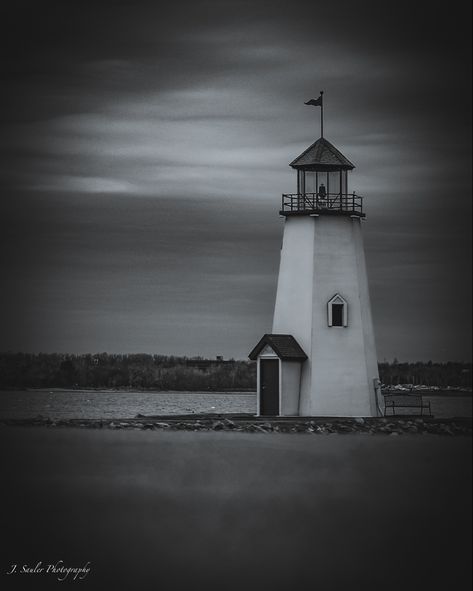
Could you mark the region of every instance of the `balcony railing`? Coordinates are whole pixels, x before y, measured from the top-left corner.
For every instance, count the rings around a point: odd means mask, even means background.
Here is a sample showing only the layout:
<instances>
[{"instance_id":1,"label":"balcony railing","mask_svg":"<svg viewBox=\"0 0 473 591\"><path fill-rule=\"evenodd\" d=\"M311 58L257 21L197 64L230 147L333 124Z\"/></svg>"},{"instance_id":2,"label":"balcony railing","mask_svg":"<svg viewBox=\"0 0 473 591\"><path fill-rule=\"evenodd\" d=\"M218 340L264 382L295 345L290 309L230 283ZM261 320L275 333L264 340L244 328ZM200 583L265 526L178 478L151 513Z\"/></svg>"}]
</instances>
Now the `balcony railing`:
<instances>
[{"instance_id":1,"label":"balcony railing","mask_svg":"<svg viewBox=\"0 0 473 591\"><path fill-rule=\"evenodd\" d=\"M361 217L365 217L363 210L363 198L355 193L351 194L327 194L323 197L315 193L303 193L299 194L282 194L282 207L280 213L282 215L302 215L319 214L323 213L343 215L353 215Z\"/></svg>"}]
</instances>

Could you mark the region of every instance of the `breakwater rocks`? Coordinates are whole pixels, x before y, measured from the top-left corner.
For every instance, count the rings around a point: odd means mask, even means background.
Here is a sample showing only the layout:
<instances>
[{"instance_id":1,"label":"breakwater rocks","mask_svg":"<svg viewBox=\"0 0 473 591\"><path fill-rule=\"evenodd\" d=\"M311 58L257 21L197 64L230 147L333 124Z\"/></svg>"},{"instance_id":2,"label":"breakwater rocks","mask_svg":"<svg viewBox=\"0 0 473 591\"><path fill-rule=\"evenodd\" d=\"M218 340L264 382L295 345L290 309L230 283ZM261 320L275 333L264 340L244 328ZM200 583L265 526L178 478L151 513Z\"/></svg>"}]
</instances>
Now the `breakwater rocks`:
<instances>
[{"instance_id":1,"label":"breakwater rocks","mask_svg":"<svg viewBox=\"0 0 473 591\"><path fill-rule=\"evenodd\" d=\"M29 419L0 419L0 425L17 426L41 426L51 428L62 428L66 427L99 429L152 430L222 431L230 431L252 433L293 433L321 435L340 434L362 434L373 435L378 434L395 436L409 434L431 434L449 436L472 435L472 418L438 419L427 417L405 417L401 416L377 418L339 418L317 417L256 417L252 415L207 415L179 415L150 417L139 415L132 419L70 419L54 420L41 416Z\"/></svg>"}]
</instances>

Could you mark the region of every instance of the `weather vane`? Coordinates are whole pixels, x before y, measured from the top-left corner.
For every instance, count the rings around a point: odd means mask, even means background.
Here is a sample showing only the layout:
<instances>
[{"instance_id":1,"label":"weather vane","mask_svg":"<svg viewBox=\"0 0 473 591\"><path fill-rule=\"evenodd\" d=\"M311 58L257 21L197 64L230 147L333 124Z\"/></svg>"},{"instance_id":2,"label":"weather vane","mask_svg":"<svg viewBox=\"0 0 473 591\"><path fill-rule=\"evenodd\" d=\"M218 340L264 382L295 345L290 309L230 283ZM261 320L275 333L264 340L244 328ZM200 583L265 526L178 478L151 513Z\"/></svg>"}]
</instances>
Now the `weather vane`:
<instances>
[{"instance_id":1,"label":"weather vane","mask_svg":"<svg viewBox=\"0 0 473 591\"><path fill-rule=\"evenodd\" d=\"M307 104L305 105L320 106L321 108L321 117L320 121L321 129L321 136L323 139L323 97L324 91L320 91L320 95L319 98L315 99L311 99L303 104Z\"/></svg>"}]
</instances>

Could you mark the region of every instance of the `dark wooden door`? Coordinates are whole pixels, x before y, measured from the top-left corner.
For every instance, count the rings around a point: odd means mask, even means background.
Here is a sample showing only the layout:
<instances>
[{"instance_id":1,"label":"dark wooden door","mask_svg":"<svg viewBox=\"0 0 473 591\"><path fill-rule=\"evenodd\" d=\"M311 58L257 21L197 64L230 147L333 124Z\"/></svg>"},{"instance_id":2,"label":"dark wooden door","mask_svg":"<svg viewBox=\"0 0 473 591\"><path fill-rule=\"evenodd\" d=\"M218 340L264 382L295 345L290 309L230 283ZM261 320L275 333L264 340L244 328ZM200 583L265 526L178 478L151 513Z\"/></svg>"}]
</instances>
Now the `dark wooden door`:
<instances>
[{"instance_id":1,"label":"dark wooden door","mask_svg":"<svg viewBox=\"0 0 473 591\"><path fill-rule=\"evenodd\" d=\"M279 414L279 360L275 359L262 359L260 362L260 414L274 416Z\"/></svg>"}]
</instances>

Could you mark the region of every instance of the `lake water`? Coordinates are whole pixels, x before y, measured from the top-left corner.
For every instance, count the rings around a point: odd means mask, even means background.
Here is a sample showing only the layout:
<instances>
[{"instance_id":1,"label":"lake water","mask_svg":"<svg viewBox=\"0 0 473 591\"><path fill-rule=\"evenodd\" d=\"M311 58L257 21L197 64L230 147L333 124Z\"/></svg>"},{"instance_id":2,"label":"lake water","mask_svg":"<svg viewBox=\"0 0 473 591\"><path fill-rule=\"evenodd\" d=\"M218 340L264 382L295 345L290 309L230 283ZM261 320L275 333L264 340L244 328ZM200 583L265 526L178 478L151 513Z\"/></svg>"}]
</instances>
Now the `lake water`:
<instances>
[{"instance_id":1,"label":"lake water","mask_svg":"<svg viewBox=\"0 0 473 591\"><path fill-rule=\"evenodd\" d=\"M256 397L255 393L201 392L136 392L90 391L36 390L34 391L0 391L0 419L15 418L32 418L38 415L55 419L85 418L89 419L112 418L132 418L138 414L149 415L187 414L198 413L256 413ZM425 396L431 403L432 412L436 418L461 417L472 417L472 395L457 396L448 394L441 396Z\"/></svg>"},{"instance_id":2,"label":"lake water","mask_svg":"<svg viewBox=\"0 0 473 591\"><path fill-rule=\"evenodd\" d=\"M91 419L110 418L132 418L138 414L151 415L206 413L256 413L256 395L252 393L192 392L149 392L81 391L42 390L40 391L0 391L0 418L28 418L40 415L54 419L83 418Z\"/></svg>"}]
</instances>

